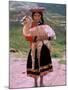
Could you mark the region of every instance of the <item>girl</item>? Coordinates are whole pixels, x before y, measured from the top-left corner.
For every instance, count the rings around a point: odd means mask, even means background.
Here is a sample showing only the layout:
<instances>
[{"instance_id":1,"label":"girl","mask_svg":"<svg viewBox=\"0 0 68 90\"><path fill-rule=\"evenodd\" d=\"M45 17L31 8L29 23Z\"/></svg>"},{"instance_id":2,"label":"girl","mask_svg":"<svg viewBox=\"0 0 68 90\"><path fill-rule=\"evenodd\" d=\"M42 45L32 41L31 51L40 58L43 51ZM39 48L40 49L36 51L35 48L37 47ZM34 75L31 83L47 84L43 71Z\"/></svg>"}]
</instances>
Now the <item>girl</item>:
<instances>
[{"instance_id":1,"label":"girl","mask_svg":"<svg viewBox=\"0 0 68 90\"><path fill-rule=\"evenodd\" d=\"M50 54L49 41L53 39L55 37L55 33L49 25L45 25L44 22L43 17L43 13L44 9L33 9L29 10L32 12L32 17L33 21L31 26L30 29L31 30L35 29L36 26L36 30L39 31L40 28L45 31L48 32L44 34L45 33L40 33L43 35L40 35L39 34L40 40L39 40L37 36L31 36L32 34L28 36L26 34L25 36L28 41L30 41L30 50L28 55L27 64L27 75L28 75L34 78L35 84L34 85L35 87L39 85L37 85L37 80L40 75L40 86L43 86L43 76L47 74L49 72L53 71L53 68ZM27 24L27 30L28 28L29 24L28 26ZM44 40L44 38L45 37L46 40ZM42 37L40 37L40 36L44 36Z\"/></svg>"}]
</instances>

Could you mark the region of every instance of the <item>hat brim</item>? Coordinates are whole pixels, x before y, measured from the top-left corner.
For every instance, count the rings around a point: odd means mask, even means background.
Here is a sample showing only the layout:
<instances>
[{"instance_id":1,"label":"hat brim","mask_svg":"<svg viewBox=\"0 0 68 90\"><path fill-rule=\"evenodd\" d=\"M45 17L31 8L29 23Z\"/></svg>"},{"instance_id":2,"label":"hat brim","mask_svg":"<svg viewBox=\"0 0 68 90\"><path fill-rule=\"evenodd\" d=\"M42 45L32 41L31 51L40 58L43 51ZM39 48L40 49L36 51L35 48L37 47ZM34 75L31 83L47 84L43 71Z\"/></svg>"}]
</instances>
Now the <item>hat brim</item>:
<instances>
[{"instance_id":1,"label":"hat brim","mask_svg":"<svg viewBox=\"0 0 68 90\"><path fill-rule=\"evenodd\" d=\"M48 11L44 8L34 8L29 10L32 12L43 12Z\"/></svg>"}]
</instances>

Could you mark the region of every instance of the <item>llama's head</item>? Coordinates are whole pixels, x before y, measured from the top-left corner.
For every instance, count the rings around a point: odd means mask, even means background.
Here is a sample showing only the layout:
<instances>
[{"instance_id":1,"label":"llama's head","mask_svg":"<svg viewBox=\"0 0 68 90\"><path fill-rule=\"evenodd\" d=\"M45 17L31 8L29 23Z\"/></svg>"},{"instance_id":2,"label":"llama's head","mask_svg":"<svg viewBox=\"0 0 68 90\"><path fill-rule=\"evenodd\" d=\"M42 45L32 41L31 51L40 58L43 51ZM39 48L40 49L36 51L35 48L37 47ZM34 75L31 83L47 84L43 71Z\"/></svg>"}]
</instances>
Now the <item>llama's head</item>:
<instances>
[{"instance_id":1,"label":"llama's head","mask_svg":"<svg viewBox=\"0 0 68 90\"><path fill-rule=\"evenodd\" d=\"M20 24L25 25L31 26L32 22L32 18L29 16L24 16L21 20L22 23Z\"/></svg>"}]
</instances>

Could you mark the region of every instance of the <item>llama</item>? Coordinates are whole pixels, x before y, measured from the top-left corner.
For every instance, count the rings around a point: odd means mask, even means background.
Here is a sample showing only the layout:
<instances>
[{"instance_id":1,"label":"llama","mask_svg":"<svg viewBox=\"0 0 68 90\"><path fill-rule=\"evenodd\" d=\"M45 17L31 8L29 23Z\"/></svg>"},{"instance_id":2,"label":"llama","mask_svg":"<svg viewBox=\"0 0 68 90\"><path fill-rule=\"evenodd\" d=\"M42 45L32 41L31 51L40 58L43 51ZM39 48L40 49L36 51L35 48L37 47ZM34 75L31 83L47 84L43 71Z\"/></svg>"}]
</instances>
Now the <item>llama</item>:
<instances>
[{"instance_id":1,"label":"llama","mask_svg":"<svg viewBox=\"0 0 68 90\"><path fill-rule=\"evenodd\" d=\"M24 16L22 20L20 20L24 22L22 24L24 25L23 30L23 35L26 36L33 36L33 37L37 36L37 40L43 40L41 39L45 40L49 37L53 38L51 39L56 39L56 36L54 31L50 26L46 24L47 25L42 25L36 26L32 28L31 29L32 22L32 18L29 16Z\"/></svg>"}]
</instances>

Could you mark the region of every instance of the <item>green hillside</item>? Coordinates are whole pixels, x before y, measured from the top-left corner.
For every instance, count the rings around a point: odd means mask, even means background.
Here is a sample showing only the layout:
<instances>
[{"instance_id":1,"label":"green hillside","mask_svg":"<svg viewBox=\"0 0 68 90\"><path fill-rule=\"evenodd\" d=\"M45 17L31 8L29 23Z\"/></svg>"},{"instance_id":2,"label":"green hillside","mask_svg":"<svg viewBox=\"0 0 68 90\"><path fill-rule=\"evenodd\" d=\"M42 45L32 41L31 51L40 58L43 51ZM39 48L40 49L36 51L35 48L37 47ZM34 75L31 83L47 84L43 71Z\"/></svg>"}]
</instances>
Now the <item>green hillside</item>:
<instances>
[{"instance_id":1,"label":"green hillside","mask_svg":"<svg viewBox=\"0 0 68 90\"><path fill-rule=\"evenodd\" d=\"M54 14L52 13L46 13L48 14L44 16L45 20L45 23L48 24L55 30L57 39L56 40L51 42L52 46L52 56L55 57L62 57L65 51L66 36L66 25L65 27L66 23L66 19L65 16L58 15L57 16L55 12ZM18 24L15 24L11 26L11 23L10 26L10 31L9 29L10 36L9 34L10 42L10 48L12 48L16 49L22 53L23 54L27 54L27 53L29 50L29 44L28 43L23 36L22 31L23 27L22 29L22 26L17 23Z\"/></svg>"}]
</instances>

